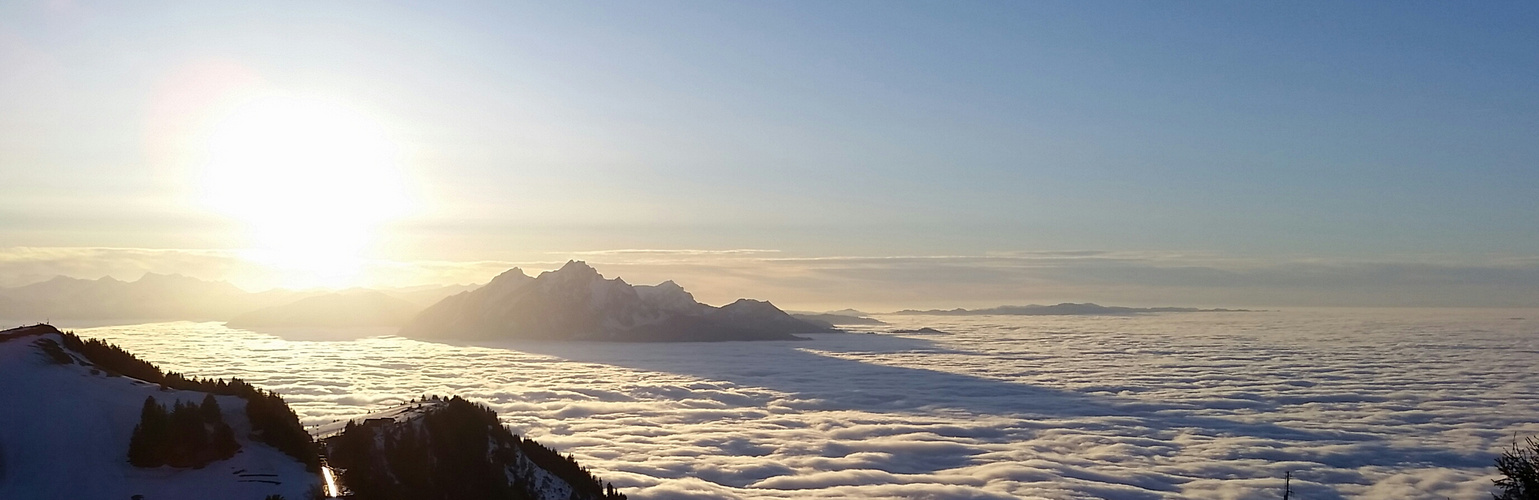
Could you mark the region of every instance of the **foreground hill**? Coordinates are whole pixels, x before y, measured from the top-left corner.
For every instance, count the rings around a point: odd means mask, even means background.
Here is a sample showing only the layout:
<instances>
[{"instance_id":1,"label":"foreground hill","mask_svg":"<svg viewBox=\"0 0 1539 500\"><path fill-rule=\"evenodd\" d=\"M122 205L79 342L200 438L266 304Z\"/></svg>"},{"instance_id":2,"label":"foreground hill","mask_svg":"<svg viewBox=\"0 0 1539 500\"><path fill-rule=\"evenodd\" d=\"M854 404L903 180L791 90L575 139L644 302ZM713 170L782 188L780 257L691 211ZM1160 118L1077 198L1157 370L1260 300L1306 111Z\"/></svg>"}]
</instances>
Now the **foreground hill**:
<instances>
[{"instance_id":1,"label":"foreground hill","mask_svg":"<svg viewBox=\"0 0 1539 500\"><path fill-rule=\"evenodd\" d=\"M146 500L316 498L323 492L323 472L338 471L337 487L359 500L597 500L625 498L568 457L502 427L494 411L458 398L433 398L317 430L328 437L319 446L280 397L237 380L198 380L163 371L110 344L74 336L46 324L0 331L0 398L7 402L0 409L0 499L142 499Z\"/></svg>"},{"instance_id":2,"label":"foreground hill","mask_svg":"<svg viewBox=\"0 0 1539 500\"><path fill-rule=\"evenodd\" d=\"M372 290L352 290L343 292L307 297L291 303L263 308L234 317L226 324L233 328L285 327L346 327L401 326L423 309L423 307L403 299Z\"/></svg>"},{"instance_id":3,"label":"foreground hill","mask_svg":"<svg viewBox=\"0 0 1539 500\"><path fill-rule=\"evenodd\" d=\"M834 331L831 327L796 319L767 302L743 299L719 308L696 302L691 294L671 281L654 286L633 286L620 279L607 279L581 261L571 261L557 271L545 272L532 279L517 267L498 276L484 287L447 298L423 311L400 331L403 336L427 339L528 339L557 340L660 341L795 340L794 334Z\"/></svg>"},{"instance_id":4,"label":"foreground hill","mask_svg":"<svg viewBox=\"0 0 1539 500\"><path fill-rule=\"evenodd\" d=\"M447 398L433 397L322 429L320 433L335 433L322 441L330 465L339 471L338 479L348 495L361 499L407 500L413 499L618 500L626 498L591 475L575 461L533 441L520 438L501 425L494 411L457 397Z\"/></svg>"},{"instance_id":5,"label":"foreground hill","mask_svg":"<svg viewBox=\"0 0 1539 500\"><path fill-rule=\"evenodd\" d=\"M277 397L241 383L192 381L160 370L108 345L84 340L44 325L0 331L0 401L0 457L0 499L128 499L138 495L154 500L226 498L258 500L275 494L294 500L310 497L321 485L313 446L292 412ZM219 425L193 424L199 429L226 427L233 442L173 443L183 457L153 456L152 463L175 462L185 466L137 467L129 462L131 443L147 449L157 444L136 434L150 397L163 406L197 405L216 414L201 416Z\"/></svg>"}]
</instances>

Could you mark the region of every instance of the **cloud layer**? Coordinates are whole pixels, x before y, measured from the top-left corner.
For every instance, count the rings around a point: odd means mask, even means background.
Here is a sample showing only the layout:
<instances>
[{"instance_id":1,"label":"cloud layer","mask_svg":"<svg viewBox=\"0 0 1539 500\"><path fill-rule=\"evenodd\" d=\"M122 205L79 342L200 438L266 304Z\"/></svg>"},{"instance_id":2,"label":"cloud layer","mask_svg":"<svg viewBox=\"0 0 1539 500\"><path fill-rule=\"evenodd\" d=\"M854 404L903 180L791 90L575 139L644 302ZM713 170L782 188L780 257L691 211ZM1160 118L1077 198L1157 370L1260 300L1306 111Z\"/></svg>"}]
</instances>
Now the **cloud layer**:
<instances>
[{"instance_id":1,"label":"cloud layer","mask_svg":"<svg viewBox=\"0 0 1539 500\"><path fill-rule=\"evenodd\" d=\"M657 344L531 343L480 345L426 343L391 337L329 342L286 340L200 322L89 329L80 333L111 340L168 368L208 376L237 376L285 394L309 425L354 416L425 393L456 393L490 404L514 429L574 455L635 498L1278 498L1284 473L1293 472L1295 491L1309 498L1486 498L1493 457L1516 434L1539 434L1539 390L1527 381L1539 349L1539 311L1339 310L1117 317L891 317L893 328L936 327L951 336L826 335L804 342Z\"/></svg>"}]
</instances>

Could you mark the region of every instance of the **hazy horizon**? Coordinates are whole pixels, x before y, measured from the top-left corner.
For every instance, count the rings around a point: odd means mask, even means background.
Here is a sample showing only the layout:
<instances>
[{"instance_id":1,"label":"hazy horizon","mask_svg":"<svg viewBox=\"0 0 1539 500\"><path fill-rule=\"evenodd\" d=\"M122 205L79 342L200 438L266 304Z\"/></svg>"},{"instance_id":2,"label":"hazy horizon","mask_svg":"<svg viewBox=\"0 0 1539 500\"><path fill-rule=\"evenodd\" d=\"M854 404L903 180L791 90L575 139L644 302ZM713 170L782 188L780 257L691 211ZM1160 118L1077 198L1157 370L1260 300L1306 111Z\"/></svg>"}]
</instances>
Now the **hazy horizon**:
<instances>
[{"instance_id":1,"label":"hazy horizon","mask_svg":"<svg viewBox=\"0 0 1539 500\"><path fill-rule=\"evenodd\" d=\"M1109 293L1105 290L1080 287L1078 295L1058 289L1052 293L1037 295L998 295L1005 298L979 298L950 282L944 291L924 289L902 295L912 298L895 302L874 302L867 299L840 299L839 292L827 292L813 297L831 297L830 301L816 302L775 299L779 297L807 297L802 283L762 277L733 280L718 279L722 269L687 262L669 265L627 264L616 265L594 264L607 279L618 278L635 285L652 285L667 281L677 282L706 304L723 305L741 298L768 300L788 310L813 311L855 309L877 314L909 309L919 310L965 308L972 309L1017 305L1096 302L1105 305L1140 307L1239 307L1306 308L1329 307L1364 308L1416 308L1433 307L1511 309L1534 309L1532 304L1519 300L1497 304L1453 301L1442 303L1410 302L1391 296L1363 296L1360 288L1340 302L1330 302L1335 296L1318 297L1316 302L1260 301L1252 299L1189 294L1179 298L1153 298L1137 290L1123 293ZM255 293L285 290L315 292L335 292L351 290L396 290L483 285L498 274L517 267L531 277L558 269L566 260L530 263L474 262L475 269L487 271L478 280L465 273L466 281L442 283L420 283L403 285L357 284L339 287L287 287L283 286L253 287L224 279L204 278L173 270L164 272L149 271L87 276L55 275L14 284L0 284L0 289L38 284L60 277L82 280L112 279L125 282L134 282L149 274L186 276L204 281L229 283L246 292ZM613 269L632 270L630 275L616 274ZM960 285L976 287L977 283Z\"/></svg>"}]
</instances>

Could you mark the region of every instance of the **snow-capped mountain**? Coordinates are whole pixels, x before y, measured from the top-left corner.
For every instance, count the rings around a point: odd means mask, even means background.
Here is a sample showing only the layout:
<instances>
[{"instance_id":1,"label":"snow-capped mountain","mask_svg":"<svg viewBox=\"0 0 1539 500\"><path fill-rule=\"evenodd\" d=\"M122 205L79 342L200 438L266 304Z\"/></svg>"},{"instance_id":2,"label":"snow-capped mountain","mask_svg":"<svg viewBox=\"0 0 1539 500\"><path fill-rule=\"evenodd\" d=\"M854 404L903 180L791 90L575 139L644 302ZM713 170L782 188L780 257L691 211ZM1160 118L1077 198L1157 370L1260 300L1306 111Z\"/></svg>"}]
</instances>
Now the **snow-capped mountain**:
<instances>
[{"instance_id":1,"label":"snow-capped mountain","mask_svg":"<svg viewBox=\"0 0 1539 500\"><path fill-rule=\"evenodd\" d=\"M265 442L281 433L263 429L276 424L300 425L286 407L253 412L248 404L271 405L267 395L243 385L217 384L227 394L177 388L204 384L168 374L104 344L91 344L45 324L0 331L0 399L7 402L0 406L0 499L158 499L263 498L277 494L289 499L309 498L320 488L321 478L305 462ZM221 423L227 433L231 431L238 450L224 458L201 462L195 467L137 467L129 461L149 398L170 407L202 403L216 414L199 416ZM160 380L152 382L138 377L147 375ZM205 429L200 420L193 420L198 429ZM252 414L260 415L260 420L253 423Z\"/></svg>"},{"instance_id":2,"label":"snow-capped mountain","mask_svg":"<svg viewBox=\"0 0 1539 500\"><path fill-rule=\"evenodd\" d=\"M318 432L329 436L322 440L330 466L337 472L343 493L362 498L414 499L419 498L567 500L623 500L625 495L617 493L571 459L533 441L519 437L500 424L496 412L458 397L444 398L435 396L349 421L320 428Z\"/></svg>"},{"instance_id":3,"label":"snow-capped mountain","mask_svg":"<svg viewBox=\"0 0 1539 500\"><path fill-rule=\"evenodd\" d=\"M661 341L794 340L794 333L826 332L832 329L793 318L768 302L743 299L719 308L699 303L679 285L670 281L653 286L633 286L618 278L608 280L582 261L570 261L557 271L545 272L532 279L517 267L502 274L482 288L447 298L423 311L400 331L405 336L419 338L465 339L507 339Z\"/></svg>"}]
</instances>

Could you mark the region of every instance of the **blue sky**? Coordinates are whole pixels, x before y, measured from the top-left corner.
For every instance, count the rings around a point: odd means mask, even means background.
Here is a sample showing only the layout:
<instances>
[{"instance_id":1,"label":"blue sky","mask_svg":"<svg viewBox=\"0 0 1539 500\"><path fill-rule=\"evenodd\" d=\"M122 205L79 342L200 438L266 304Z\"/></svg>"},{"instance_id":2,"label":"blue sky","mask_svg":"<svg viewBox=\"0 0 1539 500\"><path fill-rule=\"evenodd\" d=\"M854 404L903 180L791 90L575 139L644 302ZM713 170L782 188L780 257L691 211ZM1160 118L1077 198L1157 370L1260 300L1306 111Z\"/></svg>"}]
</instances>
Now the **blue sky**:
<instances>
[{"instance_id":1,"label":"blue sky","mask_svg":"<svg viewBox=\"0 0 1539 500\"><path fill-rule=\"evenodd\" d=\"M989 255L1050 251L1091 251L1208 257L1200 266L1242 260L1251 266L1282 266L1297 262L1412 263L1445 266L1509 266L1539 257L1539 8L1531 3L851 2L442 3L76 4L18 2L0 7L0 99L0 247L234 249L250 246L240 222L196 203L195 162L167 152L181 145L167 113L210 67L232 69L263 92L335 99L380 120L407 154L402 169L415 201L411 214L383 225L367 256L393 260L544 262L577 253L625 249L762 249L795 258Z\"/></svg>"}]
</instances>

